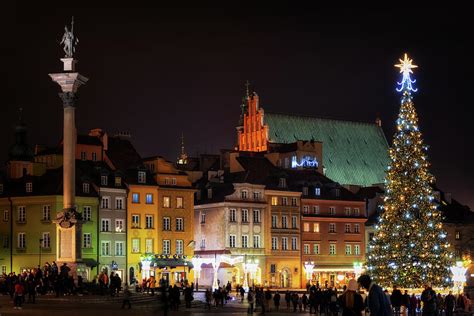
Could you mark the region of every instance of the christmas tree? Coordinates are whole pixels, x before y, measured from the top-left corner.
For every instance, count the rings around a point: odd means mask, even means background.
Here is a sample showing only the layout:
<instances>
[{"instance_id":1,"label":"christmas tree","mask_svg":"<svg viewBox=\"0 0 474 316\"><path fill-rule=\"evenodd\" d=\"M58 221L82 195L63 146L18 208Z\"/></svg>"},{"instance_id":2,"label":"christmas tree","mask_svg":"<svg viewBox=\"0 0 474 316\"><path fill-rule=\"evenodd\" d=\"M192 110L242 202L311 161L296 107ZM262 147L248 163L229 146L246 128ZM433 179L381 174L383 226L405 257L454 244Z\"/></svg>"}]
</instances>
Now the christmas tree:
<instances>
[{"instance_id":1,"label":"christmas tree","mask_svg":"<svg viewBox=\"0 0 474 316\"><path fill-rule=\"evenodd\" d=\"M411 79L411 75L417 66L413 64L405 53L404 60L400 59L400 64L396 65L402 74L402 80L396 90L402 94L400 111L397 121L397 129L390 152L390 164L386 173L383 211L377 224L373 240L369 243L369 251L367 257L367 270L378 283L386 287L396 285L407 288L419 288L428 281L434 286L446 286L451 282L449 268L452 263L452 255L448 249L447 235L442 226L442 213L438 208L434 199L431 185L434 180L428 169L429 165L426 154L427 146L423 144L422 136L418 126L418 117L413 104L412 94L418 90L414 87L415 80Z\"/></svg>"}]
</instances>

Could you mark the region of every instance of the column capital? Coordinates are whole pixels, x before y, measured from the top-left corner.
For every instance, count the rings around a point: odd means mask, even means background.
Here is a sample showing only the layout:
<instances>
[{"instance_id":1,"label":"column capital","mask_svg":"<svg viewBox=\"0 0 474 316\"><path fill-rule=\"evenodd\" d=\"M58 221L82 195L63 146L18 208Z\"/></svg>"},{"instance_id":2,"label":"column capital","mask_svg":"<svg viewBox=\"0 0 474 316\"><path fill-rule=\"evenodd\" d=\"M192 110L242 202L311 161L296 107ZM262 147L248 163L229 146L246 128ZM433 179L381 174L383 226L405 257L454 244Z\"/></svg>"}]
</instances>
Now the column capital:
<instances>
[{"instance_id":1,"label":"column capital","mask_svg":"<svg viewBox=\"0 0 474 316\"><path fill-rule=\"evenodd\" d=\"M74 92L60 92L59 95L63 102L63 106L66 107L74 107L75 105L75 101L76 97Z\"/></svg>"}]
</instances>

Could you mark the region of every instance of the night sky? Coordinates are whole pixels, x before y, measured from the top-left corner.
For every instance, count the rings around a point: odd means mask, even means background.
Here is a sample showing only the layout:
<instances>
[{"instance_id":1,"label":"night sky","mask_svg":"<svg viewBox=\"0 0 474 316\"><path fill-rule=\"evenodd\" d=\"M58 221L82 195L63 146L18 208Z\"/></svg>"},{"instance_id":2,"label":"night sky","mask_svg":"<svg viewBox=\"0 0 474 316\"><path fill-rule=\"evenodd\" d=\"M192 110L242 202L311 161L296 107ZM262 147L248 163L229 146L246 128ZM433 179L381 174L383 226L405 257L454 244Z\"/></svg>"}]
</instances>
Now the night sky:
<instances>
[{"instance_id":1,"label":"night sky","mask_svg":"<svg viewBox=\"0 0 474 316\"><path fill-rule=\"evenodd\" d=\"M223 8L157 8L81 7L47 6L40 2L32 6L17 7L11 29L3 40L14 43L14 47L6 51L3 102L0 125L1 136L0 160L5 162L9 146L13 143L13 129L17 116L17 109L22 106L24 120L29 129L29 143L56 145L62 137L62 109L58 87L47 74L60 71L63 52L59 44L66 23L75 15L75 33L80 40L75 57L79 60L78 71L90 79L79 91L76 114L78 131L85 133L88 129L101 127L111 134L121 131L131 131L133 141L142 156L162 155L171 160L175 160L179 150L181 131L185 137L188 154L213 153L222 148L232 148L236 138L235 127L239 118L241 100L245 90L244 82L248 79L260 97L261 105L267 111L310 115L370 122L380 115L389 144L395 129L395 122L399 106L399 95L395 92L396 80L400 78L394 65L406 51L419 67L415 73L419 90L414 99L425 141L430 147L428 154L439 186L461 202L474 207L474 186L472 109L473 39L466 10L445 8L438 10L409 9L406 4L399 3L390 10L346 9L329 9L268 5L262 8L251 5Z\"/></svg>"}]
</instances>

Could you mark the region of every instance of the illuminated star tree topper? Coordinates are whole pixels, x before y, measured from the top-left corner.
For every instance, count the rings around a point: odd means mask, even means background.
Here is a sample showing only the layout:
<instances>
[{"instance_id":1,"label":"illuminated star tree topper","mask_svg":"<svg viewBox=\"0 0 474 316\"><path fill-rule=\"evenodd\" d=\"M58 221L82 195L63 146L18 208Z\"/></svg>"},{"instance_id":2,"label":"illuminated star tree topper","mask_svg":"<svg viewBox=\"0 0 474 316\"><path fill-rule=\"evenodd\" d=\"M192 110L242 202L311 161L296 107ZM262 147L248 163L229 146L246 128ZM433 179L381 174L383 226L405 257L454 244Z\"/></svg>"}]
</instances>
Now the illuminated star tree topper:
<instances>
[{"instance_id":1,"label":"illuminated star tree topper","mask_svg":"<svg viewBox=\"0 0 474 316\"><path fill-rule=\"evenodd\" d=\"M395 67L400 68L400 73L402 73L403 74L401 82L397 82L397 84L401 87L397 88L398 93L399 92L406 92L410 93L410 91L417 92L417 89L413 87L413 85L416 81L417 80L412 80L410 74L413 73L413 69L418 67L419 66L413 64L413 60L409 58L407 54L405 52L404 56L404 60L400 59L399 58L400 64L396 64Z\"/></svg>"}]
</instances>

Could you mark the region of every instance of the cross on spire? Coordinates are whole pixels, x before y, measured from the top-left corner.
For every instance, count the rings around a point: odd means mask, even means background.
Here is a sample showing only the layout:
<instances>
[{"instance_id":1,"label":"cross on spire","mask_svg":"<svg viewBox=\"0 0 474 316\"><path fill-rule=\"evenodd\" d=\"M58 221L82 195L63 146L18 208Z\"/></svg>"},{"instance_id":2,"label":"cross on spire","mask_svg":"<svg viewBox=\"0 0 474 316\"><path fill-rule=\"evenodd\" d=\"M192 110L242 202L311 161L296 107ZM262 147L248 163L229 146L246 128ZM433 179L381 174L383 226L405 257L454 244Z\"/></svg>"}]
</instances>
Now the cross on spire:
<instances>
[{"instance_id":1,"label":"cross on spire","mask_svg":"<svg viewBox=\"0 0 474 316\"><path fill-rule=\"evenodd\" d=\"M246 96L248 99L250 94L249 92L249 88L250 84L248 80L247 79L245 84L246 88Z\"/></svg>"}]
</instances>

